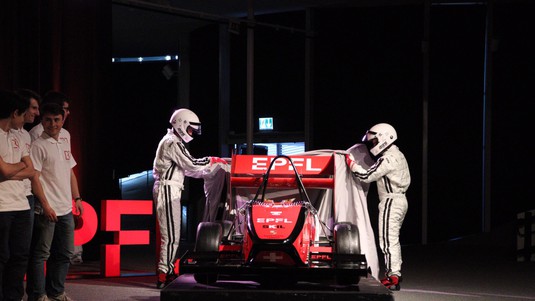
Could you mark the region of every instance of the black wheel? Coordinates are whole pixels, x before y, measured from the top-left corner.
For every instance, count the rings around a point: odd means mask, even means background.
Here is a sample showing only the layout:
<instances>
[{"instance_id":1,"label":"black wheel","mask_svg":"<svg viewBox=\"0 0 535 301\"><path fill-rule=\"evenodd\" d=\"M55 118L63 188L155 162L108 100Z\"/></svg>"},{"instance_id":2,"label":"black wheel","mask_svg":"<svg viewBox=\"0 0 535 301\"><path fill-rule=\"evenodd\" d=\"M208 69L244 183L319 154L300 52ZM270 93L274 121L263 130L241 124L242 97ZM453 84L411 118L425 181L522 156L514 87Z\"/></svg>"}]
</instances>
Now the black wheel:
<instances>
[{"instance_id":1,"label":"black wheel","mask_svg":"<svg viewBox=\"0 0 535 301\"><path fill-rule=\"evenodd\" d=\"M222 234L222 227L220 223L212 222L201 222L197 228L197 233L194 251L199 253L204 252L211 253L215 254L213 260L217 260L217 254L221 240ZM194 273L194 278L198 283L210 285L216 283L218 278L217 273Z\"/></svg>"},{"instance_id":2,"label":"black wheel","mask_svg":"<svg viewBox=\"0 0 535 301\"><path fill-rule=\"evenodd\" d=\"M360 244L358 228L354 225L350 223L341 223L335 225L334 230L334 250L336 254L343 255L347 255L360 254ZM360 280L360 276L356 275L353 271L349 270L339 270L336 276L337 283L341 285L345 285L358 284ZM343 267L344 263L343 261L338 261L337 264L339 267Z\"/></svg>"}]
</instances>

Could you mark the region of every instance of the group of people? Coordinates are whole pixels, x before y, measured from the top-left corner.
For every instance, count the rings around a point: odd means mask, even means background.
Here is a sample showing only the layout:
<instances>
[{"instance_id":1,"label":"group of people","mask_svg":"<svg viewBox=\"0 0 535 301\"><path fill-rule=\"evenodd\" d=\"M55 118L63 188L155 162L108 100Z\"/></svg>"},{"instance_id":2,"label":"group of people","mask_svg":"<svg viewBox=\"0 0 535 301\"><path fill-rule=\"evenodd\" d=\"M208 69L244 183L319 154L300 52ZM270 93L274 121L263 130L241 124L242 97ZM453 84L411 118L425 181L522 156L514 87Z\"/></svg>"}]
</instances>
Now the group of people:
<instances>
[{"instance_id":1,"label":"group of people","mask_svg":"<svg viewBox=\"0 0 535 301\"><path fill-rule=\"evenodd\" d=\"M0 300L21 300L24 296L24 279L26 275L26 287L27 299L31 301L62 300L72 300L65 294L65 281L74 251L74 229L73 206L82 215L83 207L76 177L73 168L77 165L71 151L70 134L63 126L69 112L69 100L64 94L54 91L49 92L42 98L36 92L26 89L13 91L0 90L0 285ZM39 115L41 121L27 132L24 126L32 126Z\"/></svg>"},{"instance_id":2,"label":"group of people","mask_svg":"<svg viewBox=\"0 0 535 301\"><path fill-rule=\"evenodd\" d=\"M30 301L71 300L65 293L65 281L74 251L74 227L73 208L83 215L83 206L74 169L76 162L71 152L70 133L62 127L69 113L69 99L60 92L48 92L41 103L41 97L31 90L23 89L15 91L0 90L0 281L1 285L0 300L21 300L24 295L24 277L27 277L26 292ZM181 196L185 176L199 177L216 172L220 169L230 172L227 161L218 157L194 158L185 146L196 136L201 134L201 122L194 112L185 108L174 111L170 119L171 126L158 145L153 167L154 183L153 192L160 235L157 288L165 287L177 277L176 262L179 248L181 217ZM385 278L380 281L391 290L400 290L402 257L399 239L400 230L408 207L405 193L410 183L410 175L407 162L403 154L394 143L397 139L397 133L391 125L381 122L368 130L362 140L375 160L375 165L365 169L348 154L346 158L347 166L355 178L365 183L377 182L379 198L379 244L385 259ZM24 128L24 124L33 125L38 115L42 121L28 131Z\"/></svg>"},{"instance_id":3,"label":"group of people","mask_svg":"<svg viewBox=\"0 0 535 301\"><path fill-rule=\"evenodd\" d=\"M201 124L197 115L189 109L179 109L173 113L170 121L171 127L159 143L154 161L153 174L155 180L153 191L158 223L161 235L157 285L158 288L165 287L177 277L176 268L176 262L180 237L181 195L183 188L184 177L199 174L199 171L213 172L216 166L221 165L228 170L226 161L217 157L206 157L197 159L190 155L185 145L193 139L193 135L199 135L201 131ZM401 273L402 258L399 238L400 230L408 208L408 202L405 194L410 184L410 172L405 156L394 143L397 139L397 133L392 125L385 123L380 123L368 129L362 140L375 162L370 168L364 168L350 154L346 155L346 163L352 175L359 181L366 183L377 182L377 187L379 198L379 208L378 231L379 245L384 256L385 268L385 277L380 281L383 285L392 290L399 290L402 278Z\"/></svg>"}]
</instances>

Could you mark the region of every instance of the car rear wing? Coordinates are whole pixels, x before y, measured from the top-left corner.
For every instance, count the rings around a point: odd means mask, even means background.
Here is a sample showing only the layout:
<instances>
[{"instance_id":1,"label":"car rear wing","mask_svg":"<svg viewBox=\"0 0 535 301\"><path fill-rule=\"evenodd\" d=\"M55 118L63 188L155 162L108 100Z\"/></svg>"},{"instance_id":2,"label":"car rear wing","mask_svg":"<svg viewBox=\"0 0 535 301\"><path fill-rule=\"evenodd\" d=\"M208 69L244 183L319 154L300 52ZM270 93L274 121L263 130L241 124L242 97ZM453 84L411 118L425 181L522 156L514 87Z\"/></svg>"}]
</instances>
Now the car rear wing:
<instances>
[{"instance_id":1,"label":"car rear wing","mask_svg":"<svg viewBox=\"0 0 535 301\"><path fill-rule=\"evenodd\" d=\"M306 156L300 155L285 157L281 157L265 155L234 155L232 161L230 179L231 186L235 188L248 187L259 187L264 180L264 177L274 159L269 178L267 183L267 187L284 189L297 187L298 183L295 175L294 166L304 186L308 188L317 188L332 189L334 186L334 154L326 155ZM288 157L293 163L289 162Z\"/></svg>"}]
</instances>

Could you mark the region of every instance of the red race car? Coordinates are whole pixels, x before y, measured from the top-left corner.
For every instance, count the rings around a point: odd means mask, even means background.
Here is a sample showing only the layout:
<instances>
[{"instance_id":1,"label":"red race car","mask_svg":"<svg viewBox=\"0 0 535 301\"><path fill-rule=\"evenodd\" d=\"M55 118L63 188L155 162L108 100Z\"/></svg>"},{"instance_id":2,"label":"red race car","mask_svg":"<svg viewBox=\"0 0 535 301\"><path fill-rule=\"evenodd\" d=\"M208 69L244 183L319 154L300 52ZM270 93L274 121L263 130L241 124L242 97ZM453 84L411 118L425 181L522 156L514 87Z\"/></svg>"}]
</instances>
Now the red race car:
<instances>
[{"instance_id":1,"label":"red race car","mask_svg":"<svg viewBox=\"0 0 535 301\"><path fill-rule=\"evenodd\" d=\"M256 281L263 285L290 285L300 281L312 281L321 282L328 279L334 279L338 285L349 285L358 284L361 277L368 277L369 269L365 255L361 254L358 228L352 222L336 223L330 230L325 221L320 220L317 211L311 203L307 189L324 190L334 188L334 156L291 156L235 155L232 159L230 179L230 204L226 204L232 220L213 222L201 222L198 226L194 251L185 252L180 261L180 274L193 274L196 281L203 284L214 284L221 275ZM236 196L240 190L251 191L251 187L256 190L255 196L238 205Z\"/></svg>"}]
</instances>

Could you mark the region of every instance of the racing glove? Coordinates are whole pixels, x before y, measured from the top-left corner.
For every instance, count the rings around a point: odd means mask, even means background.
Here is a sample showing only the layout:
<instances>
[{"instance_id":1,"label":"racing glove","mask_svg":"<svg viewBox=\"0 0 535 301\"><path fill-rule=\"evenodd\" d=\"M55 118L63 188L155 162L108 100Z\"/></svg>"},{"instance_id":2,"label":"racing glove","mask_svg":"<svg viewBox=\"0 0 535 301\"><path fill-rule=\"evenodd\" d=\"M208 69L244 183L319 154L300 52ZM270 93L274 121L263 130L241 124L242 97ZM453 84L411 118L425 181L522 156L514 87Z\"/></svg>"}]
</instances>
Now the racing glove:
<instances>
[{"instance_id":1,"label":"racing glove","mask_svg":"<svg viewBox=\"0 0 535 301\"><path fill-rule=\"evenodd\" d=\"M227 164L228 164L227 161L219 157L211 157L210 159L211 165L218 163Z\"/></svg>"},{"instance_id":2,"label":"racing glove","mask_svg":"<svg viewBox=\"0 0 535 301\"><path fill-rule=\"evenodd\" d=\"M354 157L350 154L346 154L345 156L346 160L346 163L348 167L351 170L349 171L353 171L353 167L356 163L355 164Z\"/></svg>"}]
</instances>

